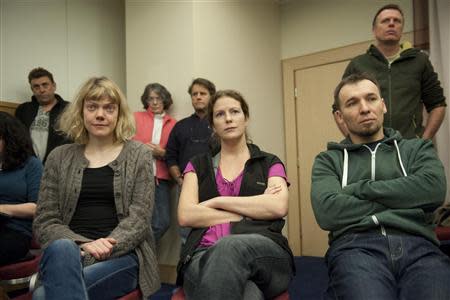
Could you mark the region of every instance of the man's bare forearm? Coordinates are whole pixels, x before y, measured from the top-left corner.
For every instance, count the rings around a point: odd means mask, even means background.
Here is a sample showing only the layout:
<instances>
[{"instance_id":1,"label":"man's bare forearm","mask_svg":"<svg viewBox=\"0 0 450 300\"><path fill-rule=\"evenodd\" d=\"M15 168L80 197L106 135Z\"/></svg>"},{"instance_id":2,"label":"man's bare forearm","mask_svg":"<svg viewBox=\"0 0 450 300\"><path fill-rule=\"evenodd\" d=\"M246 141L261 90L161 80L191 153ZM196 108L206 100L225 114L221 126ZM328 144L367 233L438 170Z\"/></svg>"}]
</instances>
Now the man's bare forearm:
<instances>
[{"instance_id":1,"label":"man's bare forearm","mask_svg":"<svg viewBox=\"0 0 450 300\"><path fill-rule=\"evenodd\" d=\"M439 129L442 123L445 116L446 107L444 106L439 106L430 111L428 118L422 138L425 139L432 139L435 135Z\"/></svg>"}]
</instances>

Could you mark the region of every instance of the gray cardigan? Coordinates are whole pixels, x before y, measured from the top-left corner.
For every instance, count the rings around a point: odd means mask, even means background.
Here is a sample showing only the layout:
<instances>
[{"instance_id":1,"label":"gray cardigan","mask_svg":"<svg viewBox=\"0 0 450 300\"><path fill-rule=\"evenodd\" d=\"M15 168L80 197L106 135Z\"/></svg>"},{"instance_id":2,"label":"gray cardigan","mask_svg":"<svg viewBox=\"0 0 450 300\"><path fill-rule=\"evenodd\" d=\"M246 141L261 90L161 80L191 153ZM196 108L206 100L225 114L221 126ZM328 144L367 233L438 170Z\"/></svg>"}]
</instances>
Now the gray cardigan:
<instances>
[{"instance_id":1,"label":"gray cardigan","mask_svg":"<svg viewBox=\"0 0 450 300\"><path fill-rule=\"evenodd\" d=\"M119 223L109 236L119 241L114 248L111 258L121 256L135 250L139 260L139 286L145 298L158 290L160 286L159 273L154 241L151 237L150 220L152 214L154 201L154 184L151 151L143 144L133 141L127 141L117 158L108 165L114 172L114 191L116 210ZM88 162L84 155L84 145L74 144L68 144L56 148L49 155L46 163L41 183L36 215L33 224L33 230L40 244L45 248L51 242L58 239L70 239L78 243L83 243L91 240L75 233L68 226L76 208L81 187L84 168L88 167ZM85 260L85 264L95 263L95 259L89 255Z\"/></svg>"}]
</instances>

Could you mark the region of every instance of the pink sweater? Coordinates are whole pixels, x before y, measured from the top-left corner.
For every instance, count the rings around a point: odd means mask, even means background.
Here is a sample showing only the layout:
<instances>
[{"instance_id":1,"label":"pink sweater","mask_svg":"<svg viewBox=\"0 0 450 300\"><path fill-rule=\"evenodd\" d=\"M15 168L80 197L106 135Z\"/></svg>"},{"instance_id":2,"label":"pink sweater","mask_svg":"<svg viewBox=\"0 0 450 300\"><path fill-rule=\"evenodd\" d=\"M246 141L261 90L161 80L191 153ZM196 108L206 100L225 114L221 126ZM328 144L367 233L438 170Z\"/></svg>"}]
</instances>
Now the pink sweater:
<instances>
[{"instance_id":1,"label":"pink sweater","mask_svg":"<svg viewBox=\"0 0 450 300\"><path fill-rule=\"evenodd\" d=\"M153 112L148 107L147 111L137 112L134 113L135 120L136 126L136 133L132 140L140 141L145 144L150 143L153 134L154 116ZM163 124L160 141L159 145L165 150L167 144L170 133L176 122L176 120L166 113L163 119ZM170 177L167 166L164 160L156 159L156 178L161 179L169 180Z\"/></svg>"}]
</instances>

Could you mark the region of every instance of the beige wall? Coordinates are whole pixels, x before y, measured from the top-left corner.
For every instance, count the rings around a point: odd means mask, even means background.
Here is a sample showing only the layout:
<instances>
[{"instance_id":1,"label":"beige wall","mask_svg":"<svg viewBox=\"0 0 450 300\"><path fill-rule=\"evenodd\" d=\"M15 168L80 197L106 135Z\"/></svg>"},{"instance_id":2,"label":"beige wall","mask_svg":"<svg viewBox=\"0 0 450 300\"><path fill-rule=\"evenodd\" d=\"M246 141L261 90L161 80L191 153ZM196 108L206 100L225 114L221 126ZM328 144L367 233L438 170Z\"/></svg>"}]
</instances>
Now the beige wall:
<instances>
[{"instance_id":1,"label":"beige wall","mask_svg":"<svg viewBox=\"0 0 450 300\"><path fill-rule=\"evenodd\" d=\"M390 3L394 3L399 4L403 11L405 16L405 32L412 31L413 27L412 0L379 0L375 1L369 0L311 0L291 1L287 0L281 7L281 58L285 59L352 44L372 39L371 24L374 15L379 8L384 5Z\"/></svg>"},{"instance_id":2,"label":"beige wall","mask_svg":"<svg viewBox=\"0 0 450 300\"><path fill-rule=\"evenodd\" d=\"M118 83L120 87L125 88L124 12L122 0L0 0L0 99L15 102L24 102L30 99L31 93L27 79L28 72L34 67L41 66L53 73L57 86L57 91L64 99L71 100L81 83L91 76L98 75L105 75L110 77Z\"/></svg>"},{"instance_id":3,"label":"beige wall","mask_svg":"<svg viewBox=\"0 0 450 300\"><path fill-rule=\"evenodd\" d=\"M251 122L250 134L255 142L267 150L284 157L281 87L279 6L271 1L260 1L256 4L248 1L186 2L174 2L127 0L126 5L126 22L127 84L128 96L134 109L140 109L141 105L138 101L145 85L151 82L159 82L166 86L175 98L172 113L178 119L193 113L187 88L194 77L204 77L214 82L218 89L232 88L241 91L250 104Z\"/></svg>"},{"instance_id":4,"label":"beige wall","mask_svg":"<svg viewBox=\"0 0 450 300\"><path fill-rule=\"evenodd\" d=\"M153 82L158 82L162 84L171 92L174 102L172 113L178 118L183 117L192 110L187 92L187 87L193 76L193 40L192 3L185 2L143 1L134 1L126 0L125 4L126 18L126 79L129 102L133 110L139 110L143 108L139 100L146 84Z\"/></svg>"}]
</instances>

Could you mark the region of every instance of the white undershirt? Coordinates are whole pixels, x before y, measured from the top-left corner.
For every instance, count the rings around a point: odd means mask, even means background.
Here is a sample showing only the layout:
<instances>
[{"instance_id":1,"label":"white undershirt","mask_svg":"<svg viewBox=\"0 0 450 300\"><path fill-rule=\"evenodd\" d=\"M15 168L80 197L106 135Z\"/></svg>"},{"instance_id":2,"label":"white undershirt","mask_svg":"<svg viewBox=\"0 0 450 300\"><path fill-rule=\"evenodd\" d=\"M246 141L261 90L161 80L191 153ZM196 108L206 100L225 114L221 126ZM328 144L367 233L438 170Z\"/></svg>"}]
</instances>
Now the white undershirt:
<instances>
[{"instance_id":1,"label":"white undershirt","mask_svg":"<svg viewBox=\"0 0 450 300\"><path fill-rule=\"evenodd\" d=\"M151 142L154 144L158 144L159 145L161 138L163 123L163 118L165 114L164 112L161 114L154 114L154 120L152 136ZM157 161L153 160L153 171L156 178L156 162Z\"/></svg>"},{"instance_id":2,"label":"white undershirt","mask_svg":"<svg viewBox=\"0 0 450 300\"><path fill-rule=\"evenodd\" d=\"M37 114L30 127L30 133L33 144L34 151L38 158L43 162L47 148L47 144L49 131L49 120L50 112L45 112L41 106L39 106Z\"/></svg>"}]
</instances>

